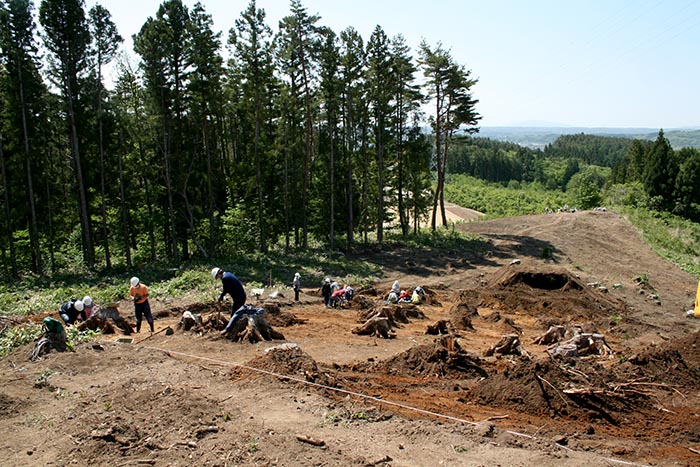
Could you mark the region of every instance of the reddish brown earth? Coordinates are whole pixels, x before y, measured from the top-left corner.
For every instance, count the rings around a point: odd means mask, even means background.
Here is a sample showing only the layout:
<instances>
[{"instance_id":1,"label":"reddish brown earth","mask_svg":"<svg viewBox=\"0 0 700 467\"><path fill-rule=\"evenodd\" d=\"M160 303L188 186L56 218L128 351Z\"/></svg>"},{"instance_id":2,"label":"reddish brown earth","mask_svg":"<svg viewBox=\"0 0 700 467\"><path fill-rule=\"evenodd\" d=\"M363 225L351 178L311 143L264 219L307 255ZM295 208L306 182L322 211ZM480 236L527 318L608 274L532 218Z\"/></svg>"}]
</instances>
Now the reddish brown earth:
<instances>
[{"instance_id":1,"label":"reddish brown earth","mask_svg":"<svg viewBox=\"0 0 700 467\"><path fill-rule=\"evenodd\" d=\"M288 289L276 301L280 313L267 314L268 320L286 339L255 344L230 342L211 329L203 332L177 330L177 324L184 309L202 313L205 322L220 312L214 304L154 304L157 331L170 326L175 334L137 335L133 344L117 343L115 335L106 335L97 342L80 345L75 352L51 353L35 363L28 359L29 345L0 360L0 465L215 466L501 466L700 465L700 321L685 317L693 303L697 280L651 252L628 221L610 212L580 212L531 216L463 224L459 228L481 235L471 250L436 253L394 249L366 255L383 266L383 278L370 289L361 290L351 308L325 309L314 286L303 289L301 303L292 303ZM532 343L552 325L579 326L585 331L602 333L614 355L552 358L544 346ZM420 285L429 292L426 304L385 308L395 323L393 340L352 334L373 311L383 309L382 298L397 278L405 289ZM484 355L505 334L519 335L524 355ZM426 328L445 319L457 329L452 337L427 335ZM294 343L290 348L267 351L270 347ZM649 279L644 284L634 280L644 274ZM131 315L125 301L121 312Z\"/></svg>"}]
</instances>

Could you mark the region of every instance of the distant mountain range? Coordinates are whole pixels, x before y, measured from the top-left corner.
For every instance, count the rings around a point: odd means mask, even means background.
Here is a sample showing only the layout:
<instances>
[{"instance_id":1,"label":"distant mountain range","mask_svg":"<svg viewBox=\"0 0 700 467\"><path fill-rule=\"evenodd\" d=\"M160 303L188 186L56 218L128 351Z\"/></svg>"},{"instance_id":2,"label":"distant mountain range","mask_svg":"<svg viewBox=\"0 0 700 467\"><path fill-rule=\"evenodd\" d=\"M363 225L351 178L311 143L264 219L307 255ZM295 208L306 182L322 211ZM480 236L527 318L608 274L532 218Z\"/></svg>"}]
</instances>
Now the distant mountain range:
<instances>
[{"instance_id":1,"label":"distant mountain range","mask_svg":"<svg viewBox=\"0 0 700 467\"><path fill-rule=\"evenodd\" d=\"M559 136L569 134L585 134L636 139L655 140L660 129L648 128L605 128L575 127L546 127L542 126L522 127L497 127L481 127L479 132L474 136L515 143L525 147L536 149L543 149L546 145L554 142ZM691 147L700 148L700 128L695 128L681 129L664 129L664 134L674 148Z\"/></svg>"}]
</instances>

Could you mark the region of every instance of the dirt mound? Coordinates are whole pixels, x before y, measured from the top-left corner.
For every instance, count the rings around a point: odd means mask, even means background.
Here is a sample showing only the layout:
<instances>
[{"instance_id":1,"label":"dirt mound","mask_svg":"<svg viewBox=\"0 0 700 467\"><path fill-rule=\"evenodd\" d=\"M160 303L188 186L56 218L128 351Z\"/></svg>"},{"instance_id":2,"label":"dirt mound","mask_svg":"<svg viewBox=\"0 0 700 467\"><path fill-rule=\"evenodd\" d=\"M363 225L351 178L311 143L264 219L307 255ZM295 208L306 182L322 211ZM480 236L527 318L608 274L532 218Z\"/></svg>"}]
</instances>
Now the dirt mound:
<instances>
[{"instance_id":1,"label":"dirt mound","mask_svg":"<svg viewBox=\"0 0 700 467\"><path fill-rule=\"evenodd\" d=\"M518 265L509 265L497 272L489 282L487 287L481 288L476 291L465 291L459 296L469 306L478 301L478 308L487 308L504 313L520 312L538 318L544 327L554 324L592 322L598 325L609 322L611 317L627 314L629 309L624 303L608 295L603 291L587 286L565 269L554 267L535 268Z\"/></svg>"},{"instance_id":2,"label":"dirt mound","mask_svg":"<svg viewBox=\"0 0 700 467\"><path fill-rule=\"evenodd\" d=\"M255 358L244 365L231 370L230 374L233 379L268 377L278 378L280 376L289 377L293 379L302 380L328 386L335 386L335 379L321 370L315 360L296 345L284 344L267 349L264 355Z\"/></svg>"},{"instance_id":3,"label":"dirt mound","mask_svg":"<svg viewBox=\"0 0 700 467\"><path fill-rule=\"evenodd\" d=\"M636 388L629 386L626 379L621 380L616 374L594 360L573 359L567 360L544 359L536 360L521 358L506 365L503 370L476 384L472 389L469 395L470 400L479 404L494 405L531 414L546 415L555 418L566 417L572 419L595 421L605 421L617 426L629 414L650 411L654 408L651 395L640 387Z\"/></svg>"},{"instance_id":4,"label":"dirt mound","mask_svg":"<svg viewBox=\"0 0 700 467\"><path fill-rule=\"evenodd\" d=\"M460 379L483 377L487 376L486 370L482 367L483 363L479 357L473 356L463 350L455 343L454 350L450 351L443 343L442 339L437 339L433 344L426 344L413 347L377 365L376 369L392 375L402 375L438 377L449 377Z\"/></svg>"},{"instance_id":5,"label":"dirt mound","mask_svg":"<svg viewBox=\"0 0 700 467\"><path fill-rule=\"evenodd\" d=\"M625 372L630 381L647 381L679 387L691 387L700 380L700 331L680 338L672 340L657 346L650 346L630 357L626 363L620 367Z\"/></svg>"}]
</instances>

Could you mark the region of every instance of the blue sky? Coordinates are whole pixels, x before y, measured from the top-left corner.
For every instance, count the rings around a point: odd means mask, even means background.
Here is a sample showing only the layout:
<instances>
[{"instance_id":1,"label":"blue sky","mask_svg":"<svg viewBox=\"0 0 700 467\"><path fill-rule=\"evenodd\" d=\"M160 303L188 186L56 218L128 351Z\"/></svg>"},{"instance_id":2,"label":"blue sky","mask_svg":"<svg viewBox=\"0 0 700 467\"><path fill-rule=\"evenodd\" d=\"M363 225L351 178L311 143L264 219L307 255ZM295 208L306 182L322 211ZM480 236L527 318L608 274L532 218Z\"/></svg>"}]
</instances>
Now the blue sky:
<instances>
[{"instance_id":1,"label":"blue sky","mask_svg":"<svg viewBox=\"0 0 700 467\"><path fill-rule=\"evenodd\" d=\"M389 37L402 34L417 56L417 45L424 39L433 46L440 42L449 49L457 62L467 67L480 82L472 89L479 102L477 109L482 116L481 126L544 125L551 126L676 128L687 127L700 128L700 2L696 0L582 0L568 1L434 0L430 2L410 0L301 0L308 12L322 17L318 24L330 27L337 33L352 25L367 40L376 25L380 25ZM110 11L120 33L126 38L136 33L148 17L156 14L160 0L100 0L101 4ZM215 28L224 33L224 38L249 1L229 0L200 0L207 12L213 16ZM265 10L270 27L276 32L279 20L290 12L287 0L257 0L257 7ZM86 0L87 9L96 4L95 0ZM125 45L133 57L130 38ZM190 8L196 2L184 0Z\"/></svg>"}]
</instances>

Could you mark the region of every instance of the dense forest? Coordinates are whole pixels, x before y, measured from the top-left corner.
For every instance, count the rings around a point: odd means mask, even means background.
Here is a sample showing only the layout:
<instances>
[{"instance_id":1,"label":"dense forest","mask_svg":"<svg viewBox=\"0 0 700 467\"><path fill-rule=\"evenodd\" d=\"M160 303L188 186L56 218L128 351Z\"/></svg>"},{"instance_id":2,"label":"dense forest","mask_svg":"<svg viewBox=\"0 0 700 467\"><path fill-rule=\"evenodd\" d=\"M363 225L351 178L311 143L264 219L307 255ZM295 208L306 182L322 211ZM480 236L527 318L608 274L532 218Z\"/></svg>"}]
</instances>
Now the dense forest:
<instances>
[{"instance_id":1,"label":"dense forest","mask_svg":"<svg viewBox=\"0 0 700 467\"><path fill-rule=\"evenodd\" d=\"M474 132L480 119L471 90L478 80L441 45L422 43L414 55L401 35L389 38L379 25L367 39L352 28L336 32L322 25L320 16L310 15L299 0L291 0L289 14L281 20L275 33L252 0L225 36L212 30L212 19L200 2L190 9L179 0L165 0L133 37L136 65L120 54L123 41L108 11L98 4L86 12L83 0L42 0L36 7L31 0L0 0L0 164L3 210L0 225L0 271L5 278L85 268L118 270L156 261L177 264L188 259L217 257L239 251L268 251L271 246L303 249L319 243L333 250L368 241L382 243L385 226L398 225L404 236L416 231L419 221L432 216L432 226L444 223L444 184L450 143L456 130ZM104 81L107 68L117 70L113 87Z\"/></svg>"},{"instance_id":2,"label":"dense forest","mask_svg":"<svg viewBox=\"0 0 700 467\"><path fill-rule=\"evenodd\" d=\"M445 197L456 196L460 204L489 212L497 200L484 199L483 181L523 193L499 213L513 213L567 201L584 210L608 202L674 213L700 222L700 150L692 148L673 149L661 129L654 141L582 134L564 135L540 150L474 136L480 119L472 89L477 82L468 69L455 61L446 47L424 43L413 53L401 35L389 39L379 25L367 39L351 27L336 34L295 0L274 32L252 0L225 36L212 30L212 19L200 2L190 10L179 0L165 0L132 38L137 63L131 63L121 51L123 41L107 10L98 4L86 12L83 0L42 0L37 8L30 0L0 0L0 204L0 275L4 278L93 270L122 271L133 266L157 263L177 265L186 260L219 258L237 252L267 252L274 248L305 250L319 246L331 251L369 242L382 244L386 228L396 228L404 237L417 233L421 222L429 221L432 229L446 224ZM114 83L105 83L106 69L116 70ZM476 179L472 191L453 188ZM495 198L513 197L505 192Z\"/></svg>"}]
</instances>

